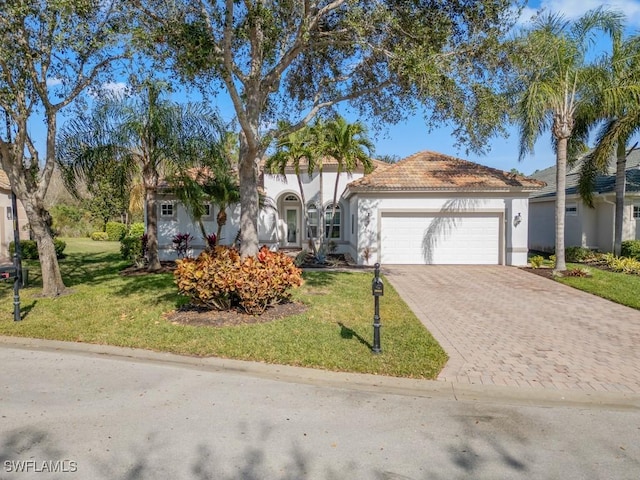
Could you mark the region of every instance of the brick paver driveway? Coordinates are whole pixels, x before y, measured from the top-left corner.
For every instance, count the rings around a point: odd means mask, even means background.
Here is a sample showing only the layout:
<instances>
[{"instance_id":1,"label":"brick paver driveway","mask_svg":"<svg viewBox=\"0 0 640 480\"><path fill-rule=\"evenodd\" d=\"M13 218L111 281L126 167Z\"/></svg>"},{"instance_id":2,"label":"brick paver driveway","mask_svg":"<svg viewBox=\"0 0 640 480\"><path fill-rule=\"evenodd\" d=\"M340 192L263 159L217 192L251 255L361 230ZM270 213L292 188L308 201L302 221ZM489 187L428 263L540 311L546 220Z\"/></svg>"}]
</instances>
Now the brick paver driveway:
<instances>
[{"instance_id":1,"label":"brick paver driveway","mask_svg":"<svg viewBox=\"0 0 640 480\"><path fill-rule=\"evenodd\" d=\"M470 383L536 387L541 388L640 393L640 312L571 288L554 281L512 267L490 266L382 266L383 273L451 357L438 380Z\"/></svg>"}]
</instances>

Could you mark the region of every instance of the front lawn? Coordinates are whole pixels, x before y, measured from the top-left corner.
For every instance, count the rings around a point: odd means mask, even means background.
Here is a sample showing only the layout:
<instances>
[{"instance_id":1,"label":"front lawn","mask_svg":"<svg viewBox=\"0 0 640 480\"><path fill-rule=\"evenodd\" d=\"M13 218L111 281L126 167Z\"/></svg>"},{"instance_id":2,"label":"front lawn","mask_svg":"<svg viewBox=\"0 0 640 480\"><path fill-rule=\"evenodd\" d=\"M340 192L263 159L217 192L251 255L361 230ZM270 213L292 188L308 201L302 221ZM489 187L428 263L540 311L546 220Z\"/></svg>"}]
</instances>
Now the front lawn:
<instances>
[{"instance_id":1,"label":"front lawn","mask_svg":"<svg viewBox=\"0 0 640 480\"><path fill-rule=\"evenodd\" d=\"M636 309L640 309L640 275L636 275L612 272L592 267L587 267L592 276L588 277L560 277L556 279L560 282L573 287ZM583 268L586 266L579 264L570 264L567 268Z\"/></svg>"},{"instance_id":2,"label":"front lawn","mask_svg":"<svg viewBox=\"0 0 640 480\"><path fill-rule=\"evenodd\" d=\"M119 244L114 242L94 242L88 239L65 239L67 257L60 262L66 285L72 290L71 294L52 299L39 297L41 281L37 262L27 262L31 286L21 291L23 322L13 322L13 300L12 283L0 283L0 335L20 336L131 347L198 356L214 356L311 367L332 370L421 378L435 378L446 362L446 354L387 282L380 304L383 354L371 354L373 311L373 298L371 294L372 272L306 272L304 285L294 293L294 299L308 305L307 312L271 322L219 328L175 325L163 316L185 302L178 294L171 274L123 276L118 273L127 265L119 258Z\"/></svg>"}]
</instances>

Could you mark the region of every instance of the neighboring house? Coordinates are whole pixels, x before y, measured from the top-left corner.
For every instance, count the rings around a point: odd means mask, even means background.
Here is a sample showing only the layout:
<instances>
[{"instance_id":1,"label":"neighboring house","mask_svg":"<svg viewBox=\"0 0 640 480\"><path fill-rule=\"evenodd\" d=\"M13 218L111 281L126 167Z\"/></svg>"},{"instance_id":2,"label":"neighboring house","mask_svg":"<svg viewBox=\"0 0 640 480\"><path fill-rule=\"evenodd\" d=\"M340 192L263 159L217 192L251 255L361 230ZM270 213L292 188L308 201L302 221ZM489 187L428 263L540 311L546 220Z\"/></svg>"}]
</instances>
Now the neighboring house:
<instances>
[{"instance_id":1,"label":"neighboring house","mask_svg":"<svg viewBox=\"0 0 640 480\"><path fill-rule=\"evenodd\" d=\"M375 161L375 171L365 176L361 168L351 174L341 173L333 240L337 252L348 254L360 265L387 264L482 264L525 265L527 261L527 228L529 194L544 186L542 182L433 152L419 152L393 165ZM297 180L292 169L287 170L285 177L263 173L263 186L266 193L273 200L274 208L262 210L259 221L259 242L274 248L308 248L309 238L322 229L328 234L337 165L335 161L326 161L322 175L323 195L320 199L320 174L317 170L310 178L305 172L302 177L309 222L305 223ZM159 201L159 234L160 254L162 259L176 258L170 242L173 234L188 232L199 239L198 227L187 217L185 209L166 193ZM232 243L238 231L239 205L228 211L228 222L223 231L222 244ZM208 232L215 231L215 212L211 211L205 223ZM200 238L194 245L194 253L201 249L204 243Z\"/></svg>"},{"instance_id":2,"label":"neighboring house","mask_svg":"<svg viewBox=\"0 0 640 480\"><path fill-rule=\"evenodd\" d=\"M597 177L594 193L594 208L588 207L581 199L578 192L579 175L582 162L578 161L567 170L566 185L565 222L565 246L580 246L604 252L613 252L614 240L615 200L615 160L611 165L608 172ZM554 166L535 173L531 177L544 181L548 186L531 195L529 214L529 249L546 252L553 251L555 244L555 223L556 167ZM640 239L640 152L636 150L628 156L626 170L626 191L625 195L622 240Z\"/></svg>"},{"instance_id":3,"label":"neighboring house","mask_svg":"<svg viewBox=\"0 0 640 480\"><path fill-rule=\"evenodd\" d=\"M0 259L5 261L10 259L9 250L9 245L14 239L14 213L12 207L11 189L9 180L5 172L0 169ZM18 213L18 222L20 239L29 239L28 230L28 222L26 217L26 213L20 200L17 201Z\"/></svg>"}]
</instances>

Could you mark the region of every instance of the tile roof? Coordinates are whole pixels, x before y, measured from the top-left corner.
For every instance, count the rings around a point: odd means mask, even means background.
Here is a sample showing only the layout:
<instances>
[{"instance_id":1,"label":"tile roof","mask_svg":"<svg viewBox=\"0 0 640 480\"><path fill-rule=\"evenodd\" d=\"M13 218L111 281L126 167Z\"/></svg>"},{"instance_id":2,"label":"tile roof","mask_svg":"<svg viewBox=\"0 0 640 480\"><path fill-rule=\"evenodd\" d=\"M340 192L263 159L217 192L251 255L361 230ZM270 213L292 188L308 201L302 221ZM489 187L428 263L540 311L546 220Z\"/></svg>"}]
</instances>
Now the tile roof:
<instances>
[{"instance_id":1,"label":"tile roof","mask_svg":"<svg viewBox=\"0 0 640 480\"><path fill-rule=\"evenodd\" d=\"M626 165L626 192L640 192L640 150L634 150L628 155ZM531 195L531 198L551 198L556 196L556 165L531 174L533 178L546 182L547 186ZM615 189L615 161L613 158L606 173L601 174L596 177L595 190L596 194L614 193ZM567 167L566 184L566 195L571 195L578 194L578 188L580 172L583 162L583 157Z\"/></svg>"},{"instance_id":2,"label":"tile roof","mask_svg":"<svg viewBox=\"0 0 640 480\"><path fill-rule=\"evenodd\" d=\"M543 182L485 166L469 161L430 151L424 151L412 155L386 168L375 171L371 174L349 183L349 191L451 191L455 190L474 191L503 191L508 190L531 191L539 189L545 186Z\"/></svg>"},{"instance_id":3,"label":"tile roof","mask_svg":"<svg viewBox=\"0 0 640 480\"><path fill-rule=\"evenodd\" d=\"M0 188L8 190L11 190L10 183L7 175L4 170L0 170Z\"/></svg>"}]
</instances>

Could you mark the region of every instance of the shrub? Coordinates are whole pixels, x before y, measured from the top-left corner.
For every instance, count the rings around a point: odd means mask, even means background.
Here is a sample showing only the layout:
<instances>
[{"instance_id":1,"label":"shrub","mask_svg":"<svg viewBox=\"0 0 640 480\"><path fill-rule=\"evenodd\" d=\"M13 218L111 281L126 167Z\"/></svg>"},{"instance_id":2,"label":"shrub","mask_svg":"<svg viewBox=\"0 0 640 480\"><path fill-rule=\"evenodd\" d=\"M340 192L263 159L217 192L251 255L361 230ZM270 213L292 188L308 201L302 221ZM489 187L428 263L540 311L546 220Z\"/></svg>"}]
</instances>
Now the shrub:
<instances>
[{"instance_id":1,"label":"shrub","mask_svg":"<svg viewBox=\"0 0 640 480\"><path fill-rule=\"evenodd\" d=\"M20 240L20 246L21 258L28 260L39 260L38 248L37 247L37 242L33 240ZM54 239L54 247L57 259L64 258L64 251L66 247L66 243L63 241L58 239ZM15 243L11 242L9 246L9 252L10 256L13 256L15 251Z\"/></svg>"},{"instance_id":2,"label":"shrub","mask_svg":"<svg viewBox=\"0 0 640 480\"><path fill-rule=\"evenodd\" d=\"M120 242L120 250L122 258L140 266L144 264L146 260L147 246L147 235L145 234L138 236L125 236Z\"/></svg>"},{"instance_id":3,"label":"shrub","mask_svg":"<svg viewBox=\"0 0 640 480\"><path fill-rule=\"evenodd\" d=\"M106 232L96 231L97 232L92 232L90 238L95 241L107 241L109 240L109 236Z\"/></svg>"},{"instance_id":4,"label":"shrub","mask_svg":"<svg viewBox=\"0 0 640 480\"><path fill-rule=\"evenodd\" d=\"M302 284L302 273L294 264L292 259L283 253L269 251L267 247L262 247L256 257L249 257L242 259L236 249L217 245L212 251L201 253L196 259L188 258L176 261L177 267L174 273L176 283L181 294L189 297L193 304L220 310L230 309L237 306L249 314L255 315L263 313L268 306L284 302L290 299L291 289Z\"/></svg>"},{"instance_id":5,"label":"shrub","mask_svg":"<svg viewBox=\"0 0 640 480\"><path fill-rule=\"evenodd\" d=\"M217 244L217 235L214 233L209 234L211 235L207 235L206 239L207 245L210 250L214 248Z\"/></svg>"},{"instance_id":6,"label":"shrub","mask_svg":"<svg viewBox=\"0 0 640 480\"><path fill-rule=\"evenodd\" d=\"M141 237L143 236L145 232L145 228L144 223L140 222L136 222L131 224L128 231L127 236L137 237Z\"/></svg>"},{"instance_id":7,"label":"shrub","mask_svg":"<svg viewBox=\"0 0 640 480\"><path fill-rule=\"evenodd\" d=\"M86 237L93 231L98 228L91 216L91 213L85 209L74 205L61 204L53 205L49 210L52 218L52 228L59 236L74 237Z\"/></svg>"},{"instance_id":8,"label":"shrub","mask_svg":"<svg viewBox=\"0 0 640 480\"><path fill-rule=\"evenodd\" d=\"M549 259L551 263L553 268L555 268L556 262L556 255L554 254L549 256Z\"/></svg>"},{"instance_id":9,"label":"shrub","mask_svg":"<svg viewBox=\"0 0 640 480\"><path fill-rule=\"evenodd\" d=\"M638 259L640 260L640 240L628 240L622 242L621 247L621 256L626 257Z\"/></svg>"},{"instance_id":10,"label":"shrub","mask_svg":"<svg viewBox=\"0 0 640 480\"><path fill-rule=\"evenodd\" d=\"M532 268L536 269L541 267L544 261L544 257L540 255L535 255L537 256L532 256L529 260Z\"/></svg>"},{"instance_id":11,"label":"shrub","mask_svg":"<svg viewBox=\"0 0 640 480\"><path fill-rule=\"evenodd\" d=\"M580 267L573 267L575 268L571 268L565 272L565 276L572 277L590 277L591 273L589 269L588 268Z\"/></svg>"},{"instance_id":12,"label":"shrub","mask_svg":"<svg viewBox=\"0 0 640 480\"><path fill-rule=\"evenodd\" d=\"M591 250L585 247L577 246L570 246L565 249L565 258L567 262L578 263L582 262L589 258L593 256Z\"/></svg>"},{"instance_id":13,"label":"shrub","mask_svg":"<svg viewBox=\"0 0 640 480\"><path fill-rule=\"evenodd\" d=\"M113 222L111 221L106 223L106 228L105 230L108 236L109 241L119 241L123 239L127 233L127 226L120 222Z\"/></svg>"},{"instance_id":14,"label":"shrub","mask_svg":"<svg viewBox=\"0 0 640 480\"><path fill-rule=\"evenodd\" d=\"M184 258L187 254L189 247L190 242L193 240L193 236L188 233L177 233L172 239L173 247L176 251L179 258Z\"/></svg>"},{"instance_id":15,"label":"shrub","mask_svg":"<svg viewBox=\"0 0 640 480\"><path fill-rule=\"evenodd\" d=\"M613 271L621 273L632 274L640 274L640 261L634 258L624 257L615 257L614 255L610 255L608 258L607 264Z\"/></svg>"}]
</instances>

